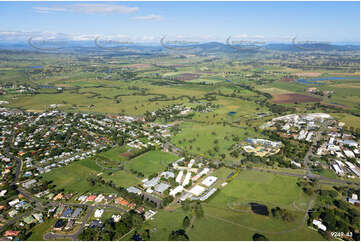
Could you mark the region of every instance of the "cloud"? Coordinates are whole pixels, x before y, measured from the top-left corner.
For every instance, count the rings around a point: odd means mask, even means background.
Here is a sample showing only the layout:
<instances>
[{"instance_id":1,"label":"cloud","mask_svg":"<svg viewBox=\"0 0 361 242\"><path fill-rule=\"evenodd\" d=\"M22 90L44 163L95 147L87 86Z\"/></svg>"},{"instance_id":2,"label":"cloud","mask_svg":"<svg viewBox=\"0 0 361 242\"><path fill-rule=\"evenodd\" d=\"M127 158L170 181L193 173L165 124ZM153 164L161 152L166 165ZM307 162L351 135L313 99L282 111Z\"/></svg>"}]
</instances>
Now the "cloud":
<instances>
[{"instance_id":1,"label":"cloud","mask_svg":"<svg viewBox=\"0 0 361 242\"><path fill-rule=\"evenodd\" d=\"M87 13L89 14L106 13L110 13L127 14L135 12L139 10L139 8L137 7L130 7L122 5L106 4L76 4L74 5L57 5L45 7L32 7L39 13L46 13L67 12Z\"/></svg>"},{"instance_id":2,"label":"cloud","mask_svg":"<svg viewBox=\"0 0 361 242\"><path fill-rule=\"evenodd\" d=\"M134 20L138 20L153 21L158 21L163 20L163 17L159 15L156 15L152 14L150 15L142 16L138 16L131 18Z\"/></svg>"}]
</instances>

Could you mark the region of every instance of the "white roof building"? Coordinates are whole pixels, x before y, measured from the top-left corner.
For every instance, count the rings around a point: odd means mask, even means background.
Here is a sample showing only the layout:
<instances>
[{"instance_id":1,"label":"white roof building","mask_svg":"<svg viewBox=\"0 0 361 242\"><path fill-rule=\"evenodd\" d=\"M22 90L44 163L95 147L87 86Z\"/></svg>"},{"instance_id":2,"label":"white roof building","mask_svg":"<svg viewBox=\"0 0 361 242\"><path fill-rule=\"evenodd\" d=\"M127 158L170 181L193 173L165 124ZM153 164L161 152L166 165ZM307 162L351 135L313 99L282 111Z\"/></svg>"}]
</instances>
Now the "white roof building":
<instances>
[{"instance_id":1,"label":"white roof building","mask_svg":"<svg viewBox=\"0 0 361 242\"><path fill-rule=\"evenodd\" d=\"M328 228L324 225L323 225L321 221L317 220L314 219L313 222L314 225L318 227L318 229L320 229L324 231L328 230L326 229Z\"/></svg>"},{"instance_id":2,"label":"white roof building","mask_svg":"<svg viewBox=\"0 0 361 242\"><path fill-rule=\"evenodd\" d=\"M355 156L353 152L349 150L343 150L346 156L350 158L355 158Z\"/></svg>"},{"instance_id":3,"label":"white roof building","mask_svg":"<svg viewBox=\"0 0 361 242\"><path fill-rule=\"evenodd\" d=\"M332 165L332 166L336 173L336 174L340 175L344 175L344 173L342 169L340 169L339 165L335 164Z\"/></svg>"},{"instance_id":4,"label":"white roof building","mask_svg":"<svg viewBox=\"0 0 361 242\"><path fill-rule=\"evenodd\" d=\"M177 186L177 187L171 190L169 194L172 196L174 196L178 193L182 192L184 188L181 186Z\"/></svg>"},{"instance_id":5,"label":"white roof building","mask_svg":"<svg viewBox=\"0 0 361 242\"><path fill-rule=\"evenodd\" d=\"M212 185L216 182L218 178L214 176L208 176L207 178L202 181L202 184L208 187Z\"/></svg>"},{"instance_id":6,"label":"white roof building","mask_svg":"<svg viewBox=\"0 0 361 242\"><path fill-rule=\"evenodd\" d=\"M195 160L193 159L191 159L188 165L188 168L192 168L193 164L194 166Z\"/></svg>"},{"instance_id":7,"label":"white roof building","mask_svg":"<svg viewBox=\"0 0 361 242\"><path fill-rule=\"evenodd\" d=\"M11 207L15 205L21 201L18 199L14 199L16 200L13 200L9 202L8 203L10 207L11 205Z\"/></svg>"},{"instance_id":8,"label":"white roof building","mask_svg":"<svg viewBox=\"0 0 361 242\"><path fill-rule=\"evenodd\" d=\"M191 173L192 172L188 171L182 184L183 187L187 185L189 182L191 177Z\"/></svg>"},{"instance_id":9,"label":"white roof building","mask_svg":"<svg viewBox=\"0 0 361 242\"><path fill-rule=\"evenodd\" d=\"M104 210L102 209L97 209L95 212L94 217L96 218L100 218L104 212Z\"/></svg>"},{"instance_id":10,"label":"white roof building","mask_svg":"<svg viewBox=\"0 0 361 242\"><path fill-rule=\"evenodd\" d=\"M101 194L100 194L95 198L95 202L99 203L100 202L104 199L104 196Z\"/></svg>"},{"instance_id":11,"label":"white roof building","mask_svg":"<svg viewBox=\"0 0 361 242\"><path fill-rule=\"evenodd\" d=\"M179 183L180 183L183 176L183 170L181 170L178 174L176 178L176 182Z\"/></svg>"},{"instance_id":12,"label":"white roof building","mask_svg":"<svg viewBox=\"0 0 361 242\"><path fill-rule=\"evenodd\" d=\"M189 189L189 193L191 193L196 196L198 196L202 194L206 189L203 187L199 185L194 186L190 191Z\"/></svg>"}]
</instances>

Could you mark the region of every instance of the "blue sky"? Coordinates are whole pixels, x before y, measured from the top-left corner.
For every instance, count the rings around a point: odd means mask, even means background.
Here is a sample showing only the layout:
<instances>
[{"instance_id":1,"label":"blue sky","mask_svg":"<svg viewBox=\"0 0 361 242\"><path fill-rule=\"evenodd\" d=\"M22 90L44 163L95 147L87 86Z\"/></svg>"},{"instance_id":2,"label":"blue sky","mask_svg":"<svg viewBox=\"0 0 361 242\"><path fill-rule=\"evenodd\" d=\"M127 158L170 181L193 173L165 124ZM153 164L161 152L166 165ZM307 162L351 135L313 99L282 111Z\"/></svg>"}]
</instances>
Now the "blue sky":
<instances>
[{"instance_id":1,"label":"blue sky","mask_svg":"<svg viewBox=\"0 0 361 242\"><path fill-rule=\"evenodd\" d=\"M170 38L185 39L190 38L207 41L223 41L229 36L236 38L255 38L281 42L286 41L295 36L300 39L307 40L342 42L359 42L360 30L360 2L355 2L0 2L0 39L20 39L36 33L44 33L56 35L60 33L70 36L74 39L91 39L95 36L118 36L146 41L155 42L162 36L166 35Z\"/></svg>"}]
</instances>

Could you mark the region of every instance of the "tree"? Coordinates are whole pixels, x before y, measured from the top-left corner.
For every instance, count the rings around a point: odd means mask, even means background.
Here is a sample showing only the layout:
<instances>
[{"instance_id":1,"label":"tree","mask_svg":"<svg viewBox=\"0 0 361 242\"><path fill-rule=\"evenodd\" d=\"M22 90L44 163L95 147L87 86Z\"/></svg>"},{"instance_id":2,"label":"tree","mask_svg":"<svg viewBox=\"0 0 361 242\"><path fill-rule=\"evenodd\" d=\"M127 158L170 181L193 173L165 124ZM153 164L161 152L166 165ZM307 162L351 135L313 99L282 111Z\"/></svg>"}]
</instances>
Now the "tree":
<instances>
[{"instance_id":1,"label":"tree","mask_svg":"<svg viewBox=\"0 0 361 242\"><path fill-rule=\"evenodd\" d=\"M172 233L170 234L168 239L171 241L185 241L187 240L188 242L189 238L188 236L185 232L185 230L181 229L179 230L170 232Z\"/></svg>"},{"instance_id":2,"label":"tree","mask_svg":"<svg viewBox=\"0 0 361 242\"><path fill-rule=\"evenodd\" d=\"M185 216L183 220L183 226L185 230L187 227L189 227L190 223L190 220L188 216Z\"/></svg>"},{"instance_id":3,"label":"tree","mask_svg":"<svg viewBox=\"0 0 361 242\"><path fill-rule=\"evenodd\" d=\"M268 241L269 239L265 237L265 236L261 234L255 233L252 238L254 242L255 241Z\"/></svg>"},{"instance_id":4,"label":"tree","mask_svg":"<svg viewBox=\"0 0 361 242\"><path fill-rule=\"evenodd\" d=\"M204 216L204 212L200 202L197 202L195 207L195 211L196 217L200 218Z\"/></svg>"}]
</instances>

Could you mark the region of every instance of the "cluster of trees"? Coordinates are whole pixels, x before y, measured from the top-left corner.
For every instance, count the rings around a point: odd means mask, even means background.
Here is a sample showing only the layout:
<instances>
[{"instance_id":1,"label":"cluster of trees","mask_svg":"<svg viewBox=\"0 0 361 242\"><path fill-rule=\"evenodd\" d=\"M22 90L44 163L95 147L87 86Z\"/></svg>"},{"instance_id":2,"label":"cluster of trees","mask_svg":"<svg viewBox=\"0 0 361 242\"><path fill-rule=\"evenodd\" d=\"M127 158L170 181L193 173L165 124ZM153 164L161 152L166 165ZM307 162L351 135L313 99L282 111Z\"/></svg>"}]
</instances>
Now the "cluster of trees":
<instances>
[{"instance_id":1,"label":"cluster of trees","mask_svg":"<svg viewBox=\"0 0 361 242\"><path fill-rule=\"evenodd\" d=\"M335 190L319 190L318 192L320 199L320 203L318 208L311 212L309 212L309 218L308 223L312 224L313 219L321 219L323 223L327 226L327 231L336 231L342 232L346 234L351 232L353 236L353 239L358 241L360 239L359 235L360 217L359 211L352 205L343 200L339 199L339 193ZM344 194L342 195L349 195L346 193L350 192L347 187L333 187ZM331 238L329 233L327 232L322 234L327 238ZM354 188L348 188L352 190L353 193Z\"/></svg>"},{"instance_id":2,"label":"cluster of trees","mask_svg":"<svg viewBox=\"0 0 361 242\"><path fill-rule=\"evenodd\" d=\"M174 232L173 230L169 236L168 240L173 241L188 241L189 239L188 235L186 234L185 230L181 229L175 231Z\"/></svg>"},{"instance_id":3,"label":"cluster of trees","mask_svg":"<svg viewBox=\"0 0 361 242\"><path fill-rule=\"evenodd\" d=\"M312 182L307 180L299 179L298 180L296 184L304 191L302 192L306 193L308 195L312 195L314 193L316 186L316 182Z\"/></svg>"},{"instance_id":4,"label":"cluster of trees","mask_svg":"<svg viewBox=\"0 0 361 242\"><path fill-rule=\"evenodd\" d=\"M285 209L281 209L280 207L276 207L271 209L272 216L278 219L281 219L286 222L291 222L295 220L295 216L289 211Z\"/></svg>"}]
</instances>

